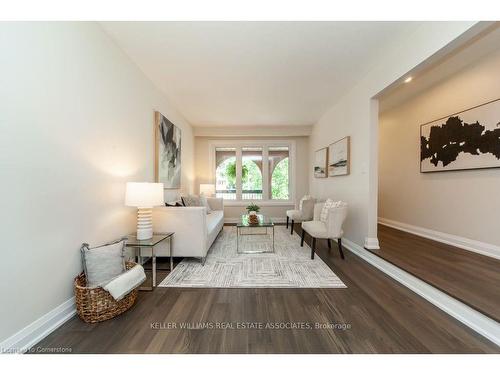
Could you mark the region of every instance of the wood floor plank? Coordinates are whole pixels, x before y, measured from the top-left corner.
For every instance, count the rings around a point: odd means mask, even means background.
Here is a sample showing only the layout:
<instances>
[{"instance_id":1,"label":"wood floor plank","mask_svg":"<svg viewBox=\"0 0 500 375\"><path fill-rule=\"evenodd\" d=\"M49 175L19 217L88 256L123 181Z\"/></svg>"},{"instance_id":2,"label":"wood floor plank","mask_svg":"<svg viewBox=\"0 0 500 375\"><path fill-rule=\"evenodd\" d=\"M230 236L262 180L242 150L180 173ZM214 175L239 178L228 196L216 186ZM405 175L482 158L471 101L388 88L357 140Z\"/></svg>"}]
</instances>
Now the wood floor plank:
<instances>
[{"instance_id":1,"label":"wood floor plank","mask_svg":"<svg viewBox=\"0 0 500 375\"><path fill-rule=\"evenodd\" d=\"M378 226L378 235L380 243L380 250L372 250L373 253L410 273L495 320L500 322L500 260L478 254L382 225Z\"/></svg>"},{"instance_id":2,"label":"wood floor plank","mask_svg":"<svg viewBox=\"0 0 500 375\"><path fill-rule=\"evenodd\" d=\"M83 323L76 316L36 345L43 347L71 347L74 353L500 353L500 348L493 344L350 252L345 250L345 260L341 260L337 249L328 250L326 243L319 241L317 253L347 285L347 289L250 289L157 288L152 292L140 292L135 307L113 320L92 325ZM309 323L313 328L241 329L189 329L180 327L181 323L207 323L213 322L239 323L246 322L289 324ZM349 329L313 329L315 324L337 323L349 325ZM151 323L176 324L174 329L151 329Z\"/></svg>"}]
</instances>

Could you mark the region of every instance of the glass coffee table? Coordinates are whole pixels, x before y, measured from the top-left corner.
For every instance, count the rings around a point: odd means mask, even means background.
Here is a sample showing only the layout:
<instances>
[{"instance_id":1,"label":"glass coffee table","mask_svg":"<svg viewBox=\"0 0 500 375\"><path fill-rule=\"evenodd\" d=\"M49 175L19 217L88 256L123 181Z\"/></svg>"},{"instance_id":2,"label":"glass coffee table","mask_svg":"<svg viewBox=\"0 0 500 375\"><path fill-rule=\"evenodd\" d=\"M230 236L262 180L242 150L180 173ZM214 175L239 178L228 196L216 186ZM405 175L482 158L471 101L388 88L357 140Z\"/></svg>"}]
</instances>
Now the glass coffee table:
<instances>
[{"instance_id":1,"label":"glass coffee table","mask_svg":"<svg viewBox=\"0 0 500 375\"><path fill-rule=\"evenodd\" d=\"M237 253L241 254L244 253L274 253L274 223L270 218L263 215L258 215L258 223L251 223L249 219L249 215L242 215L241 220L236 224L237 230ZM255 248L250 250L246 249L241 249L240 242L240 237L248 235L260 235L271 236L272 242L271 250L267 251L262 249ZM265 229L265 232L255 231L258 228ZM268 232L269 229L270 235Z\"/></svg>"}]
</instances>

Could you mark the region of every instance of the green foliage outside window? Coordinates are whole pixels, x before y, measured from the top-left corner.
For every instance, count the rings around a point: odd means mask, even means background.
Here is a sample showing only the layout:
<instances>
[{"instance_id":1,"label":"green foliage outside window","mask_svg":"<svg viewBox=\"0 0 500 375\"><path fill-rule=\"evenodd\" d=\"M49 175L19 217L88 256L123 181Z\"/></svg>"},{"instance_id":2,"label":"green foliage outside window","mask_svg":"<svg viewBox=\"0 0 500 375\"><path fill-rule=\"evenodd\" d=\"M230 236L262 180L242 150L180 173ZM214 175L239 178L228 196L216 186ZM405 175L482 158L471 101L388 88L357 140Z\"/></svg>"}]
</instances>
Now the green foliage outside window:
<instances>
[{"instance_id":1,"label":"green foliage outside window","mask_svg":"<svg viewBox=\"0 0 500 375\"><path fill-rule=\"evenodd\" d=\"M275 168L273 172L271 181L272 189L271 193L272 199L289 199L289 180L288 163L289 159L285 158L278 163Z\"/></svg>"},{"instance_id":2,"label":"green foliage outside window","mask_svg":"<svg viewBox=\"0 0 500 375\"><path fill-rule=\"evenodd\" d=\"M228 164L227 164L225 172L225 176L227 180L228 188L236 189L236 163L235 161ZM244 167L243 165L242 174L242 178L246 178L248 174L248 170L245 165Z\"/></svg>"},{"instance_id":3,"label":"green foliage outside window","mask_svg":"<svg viewBox=\"0 0 500 375\"><path fill-rule=\"evenodd\" d=\"M260 170L256 163L250 160L243 160L242 165L243 171L247 171L246 175L242 173L242 190L262 190L262 175Z\"/></svg>"},{"instance_id":4,"label":"green foliage outside window","mask_svg":"<svg viewBox=\"0 0 500 375\"><path fill-rule=\"evenodd\" d=\"M262 176L259 168L254 162L249 160L245 160L242 164L242 178L243 188L246 190L262 190ZM232 162L227 165L225 174L228 182L228 185L232 187L236 185L236 163Z\"/></svg>"},{"instance_id":5,"label":"green foliage outside window","mask_svg":"<svg viewBox=\"0 0 500 375\"><path fill-rule=\"evenodd\" d=\"M272 172L271 185L271 199L289 199L289 159L285 158L278 163ZM259 168L256 163L250 160L245 160L242 164L242 184L244 190L262 190L262 176ZM236 189L236 161L227 164L225 171L225 175L229 189Z\"/></svg>"}]
</instances>

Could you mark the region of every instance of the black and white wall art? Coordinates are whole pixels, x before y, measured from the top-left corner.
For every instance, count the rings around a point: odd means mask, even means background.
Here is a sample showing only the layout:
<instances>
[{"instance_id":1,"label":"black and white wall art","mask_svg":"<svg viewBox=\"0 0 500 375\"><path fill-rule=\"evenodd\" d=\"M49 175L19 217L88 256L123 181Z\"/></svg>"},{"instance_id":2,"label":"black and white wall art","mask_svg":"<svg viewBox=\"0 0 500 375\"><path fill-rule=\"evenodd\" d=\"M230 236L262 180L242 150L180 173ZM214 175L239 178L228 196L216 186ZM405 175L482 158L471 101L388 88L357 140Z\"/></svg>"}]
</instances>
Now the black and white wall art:
<instances>
[{"instance_id":1,"label":"black and white wall art","mask_svg":"<svg viewBox=\"0 0 500 375\"><path fill-rule=\"evenodd\" d=\"M420 172L432 172L458 170L488 168L500 167L500 99L498 99L446 117L421 125L420 132Z\"/></svg>"},{"instance_id":2,"label":"black and white wall art","mask_svg":"<svg viewBox=\"0 0 500 375\"><path fill-rule=\"evenodd\" d=\"M323 178L327 177L327 148L325 147L315 152L314 169L314 177L319 178Z\"/></svg>"},{"instance_id":3,"label":"black and white wall art","mask_svg":"<svg viewBox=\"0 0 500 375\"><path fill-rule=\"evenodd\" d=\"M350 138L351 137L347 136L329 145L328 150L328 176L333 177L335 176L348 175L350 171Z\"/></svg>"},{"instance_id":4,"label":"black and white wall art","mask_svg":"<svg viewBox=\"0 0 500 375\"><path fill-rule=\"evenodd\" d=\"M176 189L180 188L181 184L181 130L177 127L159 112L155 112L155 171L156 181L163 183L165 189L171 188Z\"/></svg>"}]
</instances>

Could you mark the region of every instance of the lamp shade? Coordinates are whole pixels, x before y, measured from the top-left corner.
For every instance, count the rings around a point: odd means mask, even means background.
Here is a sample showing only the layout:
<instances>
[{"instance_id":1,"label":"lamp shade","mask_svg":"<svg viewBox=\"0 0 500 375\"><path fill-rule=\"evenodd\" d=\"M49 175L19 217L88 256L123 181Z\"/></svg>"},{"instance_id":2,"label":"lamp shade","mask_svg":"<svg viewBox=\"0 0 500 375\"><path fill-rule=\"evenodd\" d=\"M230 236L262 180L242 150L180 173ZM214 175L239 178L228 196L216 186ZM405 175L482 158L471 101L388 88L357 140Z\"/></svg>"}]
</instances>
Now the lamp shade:
<instances>
[{"instance_id":1,"label":"lamp shade","mask_svg":"<svg viewBox=\"0 0 500 375\"><path fill-rule=\"evenodd\" d=\"M200 184L200 189L199 187L200 193L206 196L211 196L215 195L215 190L216 192L215 185L213 184Z\"/></svg>"},{"instance_id":2,"label":"lamp shade","mask_svg":"<svg viewBox=\"0 0 500 375\"><path fill-rule=\"evenodd\" d=\"M164 190L163 183L132 182L127 182L126 187L125 205L129 206L138 207L152 207L162 205L164 205Z\"/></svg>"}]
</instances>

